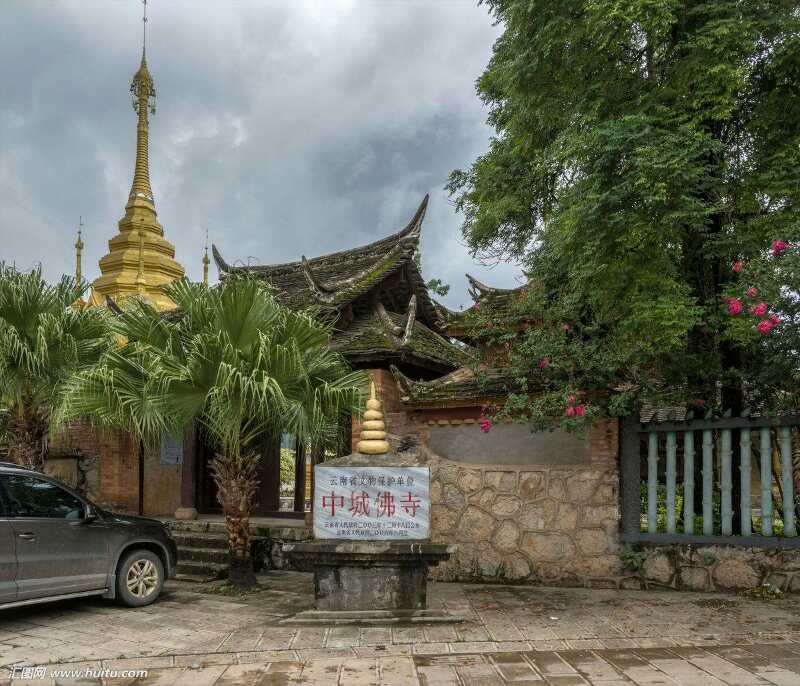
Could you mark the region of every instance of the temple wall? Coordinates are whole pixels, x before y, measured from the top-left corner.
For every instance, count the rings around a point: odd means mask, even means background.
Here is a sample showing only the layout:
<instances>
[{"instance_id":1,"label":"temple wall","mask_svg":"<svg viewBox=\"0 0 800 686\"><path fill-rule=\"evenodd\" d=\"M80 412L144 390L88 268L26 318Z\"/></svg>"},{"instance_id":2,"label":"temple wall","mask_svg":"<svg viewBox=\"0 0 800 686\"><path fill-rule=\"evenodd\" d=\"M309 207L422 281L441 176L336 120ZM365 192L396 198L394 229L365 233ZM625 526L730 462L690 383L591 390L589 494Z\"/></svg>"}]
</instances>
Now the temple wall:
<instances>
[{"instance_id":1,"label":"temple wall","mask_svg":"<svg viewBox=\"0 0 800 686\"><path fill-rule=\"evenodd\" d=\"M426 420L423 414L417 423L418 434L434 453L431 464L432 484L432 541L459 543L458 555L434 571L435 579L467 581L508 581L557 585L608 585L623 572L620 557L617 454L618 446L617 421L602 421L584 441L560 432L529 436L532 445L523 464L504 459L507 449L519 449L516 425L495 425L488 434L481 434L475 420ZM449 459L435 454L433 447L438 433L451 434L444 443L446 448L464 444L468 459ZM481 464L474 459L475 450L483 441L486 458ZM470 448L463 436L471 433L475 443ZM447 442L456 433L459 442ZM458 427L457 433L442 429Z\"/></svg>"},{"instance_id":2,"label":"temple wall","mask_svg":"<svg viewBox=\"0 0 800 686\"><path fill-rule=\"evenodd\" d=\"M80 420L72 423L64 430L52 437L51 448L51 458L45 467L45 471L64 481L102 507L121 512L134 513L138 511L138 445L128 437L108 432L100 432L94 429L85 421Z\"/></svg>"}]
</instances>

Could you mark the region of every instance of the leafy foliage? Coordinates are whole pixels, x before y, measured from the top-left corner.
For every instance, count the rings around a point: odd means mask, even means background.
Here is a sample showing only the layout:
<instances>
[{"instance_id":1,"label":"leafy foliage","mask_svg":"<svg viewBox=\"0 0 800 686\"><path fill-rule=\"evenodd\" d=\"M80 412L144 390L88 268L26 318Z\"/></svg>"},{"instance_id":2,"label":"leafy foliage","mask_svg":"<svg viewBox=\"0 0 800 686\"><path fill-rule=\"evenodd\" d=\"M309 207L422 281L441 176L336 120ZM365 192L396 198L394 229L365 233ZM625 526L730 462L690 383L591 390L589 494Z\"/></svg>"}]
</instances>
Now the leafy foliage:
<instances>
[{"instance_id":1,"label":"leafy foliage","mask_svg":"<svg viewBox=\"0 0 800 686\"><path fill-rule=\"evenodd\" d=\"M47 456L51 423L54 409L71 374L89 367L107 350L111 342L107 319L104 311L96 308L88 309L72 306L85 289L66 276L54 286L45 282L39 268L23 273L8 265L0 264L0 408L3 412L3 438L9 458L30 468L41 469Z\"/></svg>"},{"instance_id":2,"label":"leafy foliage","mask_svg":"<svg viewBox=\"0 0 800 686\"><path fill-rule=\"evenodd\" d=\"M777 260L768 250L774 239L786 241L793 252L800 241L800 16L796 4L773 0L486 0L493 16L506 27L477 86L496 132L489 149L466 170L453 171L448 187L465 219L462 231L473 252L487 258L521 260L533 284L525 304L540 323L526 332L491 330L493 339L509 336L512 361L520 379L539 375L546 393L529 404L527 392L511 400L510 411L527 416L564 415L565 396L581 391L618 413L628 412L636 398L717 402L716 384L722 384L721 404L740 396L743 384L767 384L764 399L783 398L797 386L798 275L788 254ZM766 337L727 314L724 297L748 283L730 267L739 260L750 266L784 322ZM543 374L537 365L545 357L551 362Z\"/></svg>"}]
</instances>

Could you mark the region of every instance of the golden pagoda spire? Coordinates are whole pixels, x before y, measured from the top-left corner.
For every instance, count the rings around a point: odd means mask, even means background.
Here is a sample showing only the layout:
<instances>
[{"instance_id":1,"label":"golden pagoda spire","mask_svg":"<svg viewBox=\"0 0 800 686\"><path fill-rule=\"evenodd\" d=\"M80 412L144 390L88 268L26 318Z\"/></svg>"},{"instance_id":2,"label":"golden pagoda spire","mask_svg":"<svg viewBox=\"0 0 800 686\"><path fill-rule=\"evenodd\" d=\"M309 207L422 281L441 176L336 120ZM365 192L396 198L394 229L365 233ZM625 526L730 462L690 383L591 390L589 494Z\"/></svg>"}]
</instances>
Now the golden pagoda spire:
<instances>
[{"instance_id":1,"label":"golden pagoda spire","mask_svg":"<svg viewBox=\"0 0 800 686\"><path fill-rule=\"evenodd\" d=\"M82 279L82 251L84 247L84 244L82 240L82 229L83 225L82 220L82 215L79 218L79 226L77 234L77 240L75 244L76 254L76 260L75 277L76 287L80 287Z\"/></svg>"},{"instance_id":2,"label":"golden pagoda spire","mask_svg":"<svg viewBox=\"0 0 800 686\"><path fill-rule=\"evenodd\" d=\"M170 309L175 305L163 292L164 286L184 276L184 269L175 259L175 247L164 238L164 231L157 218L149 173L149 115L155 113L155 91L154 82L147 65L146 52L147 0L143 0L143 37L141 62L130 86L137 123L136 156L133 179L123 218L119 222L119 233L109 241L109 251L100 261L101 276L93 282L93 292L101 303L109 296L118 301L134 295L144 295L159 309Z\"/></svg>"},{"instance_id":3,"label":"golden pagoda spire","mask_svg":"<svg viewBox=\"0 0 800 686\"><path fill-rule=\"evenodd\" d=\"M203 269L203 284L207 287L209 284L208 280L209 264L210 262L208 254L208 229L206 229L206 238L205 242L204 255L202 259Z\"/></svg>"},{"instance_id":4,"label":"golden pagoda spire","mask_svg":"<svg viewBox=\"0 0 800 686\"><path fill-rule=\"evenodd\" d=\"M375 384L371 381L370 396L366 403L366 410L363 416L362 430L360 434L360 440L356 446L356 450L362 454L373 455L386 454L390 447L386 437L384 415L380 410L381 404L376 395Z\"/></svg>"}]
</instances>

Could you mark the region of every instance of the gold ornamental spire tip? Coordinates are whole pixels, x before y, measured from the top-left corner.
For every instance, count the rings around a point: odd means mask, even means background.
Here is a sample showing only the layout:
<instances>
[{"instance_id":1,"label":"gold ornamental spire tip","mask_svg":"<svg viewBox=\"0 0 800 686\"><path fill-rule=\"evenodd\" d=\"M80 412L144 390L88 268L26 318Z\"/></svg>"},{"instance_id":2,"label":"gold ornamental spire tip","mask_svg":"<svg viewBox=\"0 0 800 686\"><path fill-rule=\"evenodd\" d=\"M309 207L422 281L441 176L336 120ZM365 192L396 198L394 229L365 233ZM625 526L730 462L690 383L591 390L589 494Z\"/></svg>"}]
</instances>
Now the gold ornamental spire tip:
<instances>
[{"instance_id":1,"label":"gold ornamental spire tip","mask_svg":"<svg viewBox=\"0 0 800 686\"><path fill-rule=\"evenodd\" d=\"M208 254L208 229L206 229L205 245L204 250L204 255L202 259L203 269L203 283L207 288L208 284L208 276L209 266L210 262Z\"/></svg>"},{"instance_id":2,"label":"gold ornamental spire tip","mask_svg":"<svg viewBox=\"0 0 800 686\"><path fill-rule=\"evenodd\" d=\"M377 399L374 381L371 381L370 396L366 403L366 410L363 416L362 428L356 449L360 454L375 455L387 454L390 447L386 437L384 418L381 408L381 402Z\"/></svg>"},{"instance_id":3,"label":"gold ornamental spire tip","mask_svg":"<svg viewBox=\"0 0 800 686\"><path fill-rule=\"evenodd\" d=\"M77 233L77 239L75 244L76 254L76 263L75 276L76 286L79 287L82 279L82 251L84 247L84 244L82 240L82 229L83 225L82 220L82 215L79 218L79 227Z\"/></svg>"}]
</instances>

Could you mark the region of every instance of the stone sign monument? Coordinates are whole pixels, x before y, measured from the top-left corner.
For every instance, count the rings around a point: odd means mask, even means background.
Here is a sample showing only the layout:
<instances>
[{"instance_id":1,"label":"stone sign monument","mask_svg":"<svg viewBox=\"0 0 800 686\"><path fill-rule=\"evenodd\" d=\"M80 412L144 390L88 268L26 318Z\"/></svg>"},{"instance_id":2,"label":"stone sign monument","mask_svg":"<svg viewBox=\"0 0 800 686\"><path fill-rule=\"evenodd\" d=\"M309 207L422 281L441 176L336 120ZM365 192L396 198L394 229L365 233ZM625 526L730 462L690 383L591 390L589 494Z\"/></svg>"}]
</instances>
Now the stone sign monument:
<instances>
[{"instance_id":1,"label":"stone sign monument","mask_svg":"<svg viewBox=\"0 0 800 686\"><path fill-rule=\"evenodd\" d=\"M461 620L444 612L426 609L427 568L447 559L456 551L456 545L430 544L430 471L414 451L392 452L386 436L383 418L373 383L356 453L316 466L313 511L314 541L284 544L283 549L288 556L314 569L316 610L301 613L285 623L306 624L334 620L338 623L452 622Z\"/></svg>"}]
</instances>

